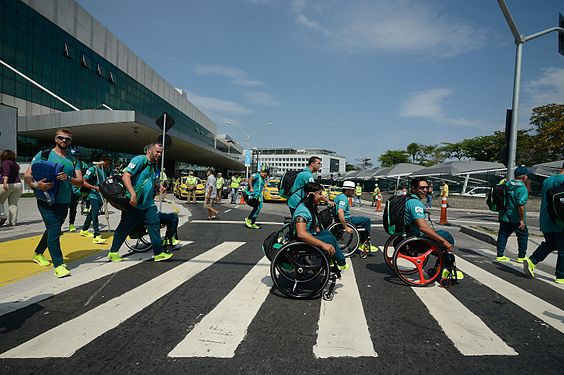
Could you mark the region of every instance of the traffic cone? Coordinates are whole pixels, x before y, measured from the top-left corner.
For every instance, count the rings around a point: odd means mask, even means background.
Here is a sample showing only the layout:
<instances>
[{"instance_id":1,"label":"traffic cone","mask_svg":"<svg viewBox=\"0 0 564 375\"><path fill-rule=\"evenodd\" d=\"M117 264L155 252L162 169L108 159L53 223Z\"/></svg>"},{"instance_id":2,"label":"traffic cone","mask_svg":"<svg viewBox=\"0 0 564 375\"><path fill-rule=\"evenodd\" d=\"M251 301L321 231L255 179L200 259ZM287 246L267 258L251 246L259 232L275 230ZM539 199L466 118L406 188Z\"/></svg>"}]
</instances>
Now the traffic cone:
<instances>
[{"instance_id":1,"label":"traffic cone","mask_svg":"<svg viewBox=\"0 0 564 375\"><path fill-rule=\"evenodd\" d=\"M246 204L244 197L244 196L242 193L241 196L240 203L238 204L242 205Z\"/></svg>"},{"instance_id":2,"label":"traffic cone","mask_svg":"<svg viewBox=\"0 0 564 375\"><path fill-rule=\"evenodd\" d=\"M353 206L353 202L352 197L349 197L349 206L352 207Z\"/></svg>"},{"instance_id":3,"label":"traffic cone","mask_svg":"<svg viewBox=\"0 0 564 375\"><path fill-rule=\"evenodd\" d=\"M447 198L448 197L444 196L442 198L441 208L441 212L439 224L444 225L448 224L447 219Z\"/></svg>"},{"instance_id":4,"label":"traffic cone","mask_svg":"<svg viewBox=\"0 0 564 375\"><path fill-rule=\"evenodd\" d=\"M382 197L380 193L379 195L378 193L377 200L376 212L378 212L382 211L382 207L381 202Z\"/></svg>"}]
</instances>

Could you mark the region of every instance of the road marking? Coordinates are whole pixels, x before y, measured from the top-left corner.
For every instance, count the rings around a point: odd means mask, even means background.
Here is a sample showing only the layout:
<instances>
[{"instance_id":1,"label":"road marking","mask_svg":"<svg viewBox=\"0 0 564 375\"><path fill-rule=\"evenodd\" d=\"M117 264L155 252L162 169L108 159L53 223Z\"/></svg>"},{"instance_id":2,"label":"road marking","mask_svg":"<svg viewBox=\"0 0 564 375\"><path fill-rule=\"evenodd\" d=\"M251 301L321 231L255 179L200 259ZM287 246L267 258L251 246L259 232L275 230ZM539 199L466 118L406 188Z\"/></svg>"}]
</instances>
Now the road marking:
<instances>
[{"instance_id":1,"label":"road marking","mask_svg":"<svg viewBox=\"0 0 564 375\"><path fill-rule=\"evenodd\" d=\"M227 209L229 210L223 211L226 213L232 211L232 209Z\"/></svg>"},{"instance_id":2,"label":"road marking","mask_svg":"<svg viewBox=\"0 0 564 375\"><path fill-rule=\"evenodd\" d=\"M473 313L444 288L439 287L436 285L432 285L425 287L412 287L413 290L425 305L433 317L441 327L446 335L453 343L460 353L466 356L497 355L518 355L517 351L510 347L500 338L477 316Z\"/></svg>"},{"instance_id":3,"label":"road marking","mask_svg":"<svg viewBox=\"0 0 564 375\"><path fill-rule=\"evenodd\" d=\"M58 357L70 357L78 350L106 332L114 328L176 288L244 244L244 242L225 242L145 283L101 305L36 337L0 355L0 358L35 358Z\"/></svg>"},{"instance_id":4,"label":"road marking","mask_svg":"<svg viewBox=\"0 0 564 375\"><path fill-rule=\"evenodd\" d=\"M222 301L193 328L190 332L167 356L172 357L202 357L233 358L236 350L245 337L250 324L268 295L273 284L270 275L270 262L264 256Z\"/></svg>"},{"instance_id":5,"label":"road marking","mask_svg":"<svg viewBox=\"0 0 564 375\"><path fill-rule=\"evenodd\" d=\"M377 357L370 335L355 276L353 267L351 262L349 270L343 272L341 282L336 285L334 298L331 302L322 300L320 308L320 315L318 323L318 336L313 351L316 358L342 357Z\"/></svg>"},{"instance_id":6,"label":"road marking","mask_svg":"<svg viewBox=\"0 0 564 375\"><path fill-rule=\"evenodd\" d=\"M233 220L234 221L226 220L193 220L188 223L209 224L232 224L245 225L245 221L241 221ZM282 222L258 222L255 224L264 225L284 225L284 223Z\"/></svg>"},{"instance_id":7,"label":"road marking","mask_svg":"<svg viewBox=\"0 0 564 375\"><path fill-rule=\"evenodd\" d=\"M564 311L512 284L490 273L457 256L456 262L458 267L463 271L481 283L512 302L518 306L542 320L564 334Z\"/></svg>"}]
</instances>

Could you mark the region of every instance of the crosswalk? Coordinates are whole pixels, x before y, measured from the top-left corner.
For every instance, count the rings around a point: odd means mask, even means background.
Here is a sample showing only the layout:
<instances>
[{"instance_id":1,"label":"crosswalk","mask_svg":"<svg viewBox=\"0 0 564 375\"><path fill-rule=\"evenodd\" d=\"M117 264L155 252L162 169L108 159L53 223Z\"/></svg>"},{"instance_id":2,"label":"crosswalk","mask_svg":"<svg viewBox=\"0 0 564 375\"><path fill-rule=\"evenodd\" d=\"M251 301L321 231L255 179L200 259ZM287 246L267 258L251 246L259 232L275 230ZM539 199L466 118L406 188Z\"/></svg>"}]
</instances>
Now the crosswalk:
<instances>
[{"instance_id":1,"label":"crosswalk","mask_svg":"<svg viewBox=\"0 0 564 375\"><path fill-rule=\"evenodd\" d=\"M195 325L190 325L183 337L167 350L168 358L235 358L245 340L251 340L249 327L282 306L282 298L271 291L270 264L265 257L257 258L259 254L255 246L249 246L245 241L220 243L144 282L132 285L129 290L91 308L88 301L82 305L86 311L75 316L9 348L1 347L0 359L33 358L70 358L78 351L93 345L95 340L110 332L119 331L125 323L167 295L168 303L178 297L180 286L188 285L200 274L213 271L213 265L233 263L229 258L237 254L249 254L252 250L257 260L253 265L243 265L239 280L209 311L205 311ZM288 318L299 316L299 309L305 309L304 315L311 311L318 316L314 344L301 350L309 351L314 358L375 358L387 341L378 333L380 320L364 307L362 295L366 296L370 287L370 296L378 300L379 288L395 288L398 303L404 305L406 327L413 323L413 316L425 314L430 316L440 328L444 342L450 343L461 356L518 356L522 354L514 345L506 342L506 337L496 332L496 327L487 322L448 289L436 286L416 288L385 282L381 274L369 270L383 265L383 260L379 254L364 260L355 257L352 268L344 273L335 290L333 301L314 300L309 302L284 300L284 309L290 306L297 311L288 311ZM557 306L485 270L469 260L458 256L457 265L467 276L462 283L474 283L476 288L485 288L500 295L503 301L528 314L531 324L536 325L540 322L558 335L564 334L564 311ZM126 266L107 263L105 268L90 271L79 277L73 276L74 283L50 291L52 296L78 288L100 278L116 274L128 268L155 266L147 262L142 259ZM427 308L413 311L410 306L415 306L416 300ZM291 320L283 322L273 321L272 325L293 325ZM10 298L4 298L0 303L5 309L10 303ZM421 327L411 326L417 336ZM113 279L108 279L99 289L103 288ZM258 330L252 330L252 335L256 335ZM557 288L553 293L562 293Z\"/></svg>"}]
</instances>

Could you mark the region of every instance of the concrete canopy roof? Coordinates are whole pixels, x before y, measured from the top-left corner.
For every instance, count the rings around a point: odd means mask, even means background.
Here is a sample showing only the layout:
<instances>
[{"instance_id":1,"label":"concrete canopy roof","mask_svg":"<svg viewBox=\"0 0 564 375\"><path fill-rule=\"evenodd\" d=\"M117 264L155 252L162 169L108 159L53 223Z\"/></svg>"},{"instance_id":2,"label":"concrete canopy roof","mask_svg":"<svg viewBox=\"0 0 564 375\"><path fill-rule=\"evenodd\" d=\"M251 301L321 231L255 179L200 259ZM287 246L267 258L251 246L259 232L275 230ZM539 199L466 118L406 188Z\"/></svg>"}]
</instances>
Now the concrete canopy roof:
<instances>
[{"instance_id":1,"label":"concrete canopy roof","mask_svg":"<svg viewBox=\"0 0 564 375\"><path fill-rule=\"evenodd\" d=\"M136 154L142 154L145 145L155 141L162 133L154 121L134 111L112 110L81 110L83 111L65 112L33 116L18 117L18 134L47 141L53 140L54 130L61 127L69 128L73 133L74 143L81 146L105 149L112 151ZM223 169L241 170L245 168L243 163L212 147L196 142L174 128L167 133L173 140L171 147L165 151L165 158L183 162Z\"/></svg>"},{"instance_id":2,"label":"concrete canopy roof","mask_svg":"<svg viewBox=\"0 0 564 375\"><path fill-rule=\"evenodd\" d=\"M386 178L387 177L398 177L410 175L414 172L422 169L423 167L419 165L408 163L400 163L393 166L381 169L378 173L373 176L374 177Z\"/></svg>"},{"instance_id":3,"label":"concrete canopy roof","mask_svg":"<svg viewBox=\"0 0 564 375\"><path fill-rule=\"evenodd\" d=\"M529 168L532 173L540 176L547 177L554 175L559 173L563 165L564 160L559 160L555 161L537 164Z\"/></svg>"},{"instance_id":4,"label":"concrete canopy roof","mask_svg":"<svg viewBox=\"0 0 564 375\"><path fill-rule=\"evenodd\" d=\"M506 169L505 165L496 162L474 161L449 161L430 167L421 169L411 174L411 176L425 176L448 175L475 174L489 172L502 171Z\"/></svg>"}]
</instances>

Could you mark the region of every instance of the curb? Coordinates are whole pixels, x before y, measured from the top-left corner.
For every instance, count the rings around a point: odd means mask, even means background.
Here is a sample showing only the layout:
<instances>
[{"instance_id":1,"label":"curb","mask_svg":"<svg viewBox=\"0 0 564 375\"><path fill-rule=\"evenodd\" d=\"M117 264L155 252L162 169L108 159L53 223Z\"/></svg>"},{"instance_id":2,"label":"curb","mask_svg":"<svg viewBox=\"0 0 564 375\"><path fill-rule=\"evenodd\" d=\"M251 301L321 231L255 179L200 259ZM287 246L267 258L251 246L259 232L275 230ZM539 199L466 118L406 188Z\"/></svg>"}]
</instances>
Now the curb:
<instances>
[{"instance_id":1,"label":"curb","mask_svg":"<svg viewBox=\"0 0 564 375\"><path fill-rule=\"evenodd\" d=\"M490 235L479 231L468 227L466 226L460 226L460 232L464 233L470 236L487 243L495 246L497 243L497 239Z\"/></svg>"}]
</instances>

